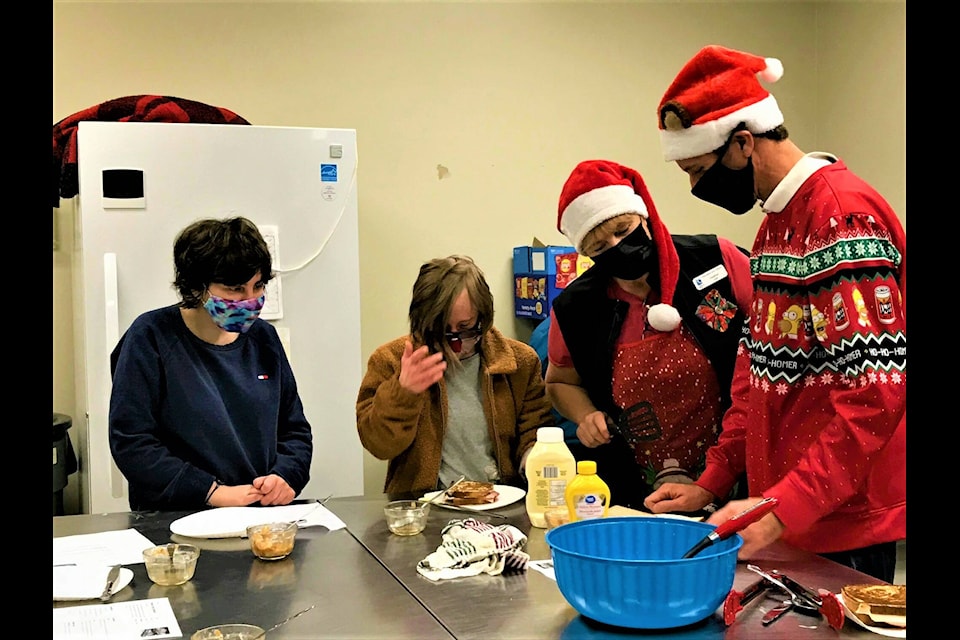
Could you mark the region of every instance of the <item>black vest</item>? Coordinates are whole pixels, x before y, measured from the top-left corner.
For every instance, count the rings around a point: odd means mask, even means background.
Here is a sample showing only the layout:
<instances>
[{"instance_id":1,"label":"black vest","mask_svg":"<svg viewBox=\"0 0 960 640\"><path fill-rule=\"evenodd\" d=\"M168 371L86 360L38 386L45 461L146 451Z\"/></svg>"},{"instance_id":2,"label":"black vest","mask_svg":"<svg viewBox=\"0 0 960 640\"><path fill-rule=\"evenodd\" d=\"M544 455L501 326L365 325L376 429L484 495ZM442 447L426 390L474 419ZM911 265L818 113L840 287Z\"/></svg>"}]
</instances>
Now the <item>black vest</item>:
<instances>
[{"instance_id":1,"label":"black vest","mask_svg":"<svg viewBox=\"0 0 960 640\"><path fill-rule=\"evenodd\" d=\"M616 420L621 411L612 400L612 369L614 350L628 307L626 302L608 298L606 291L611 277L597 263L575 279L553 302L553 310L581 382L595 406ZM672 304L679 312L684 324L692 333L714 368L721 394L722 410L730 406L730 389L738 344L748 311L738 308L726 331L716 330L697 317L696 310L706 294L714 288L727 300L736 304L729 275L698 292L692 279L724 262L716 235L672 235L679 259L680 271Z\"/></svg>"}]
</instances>

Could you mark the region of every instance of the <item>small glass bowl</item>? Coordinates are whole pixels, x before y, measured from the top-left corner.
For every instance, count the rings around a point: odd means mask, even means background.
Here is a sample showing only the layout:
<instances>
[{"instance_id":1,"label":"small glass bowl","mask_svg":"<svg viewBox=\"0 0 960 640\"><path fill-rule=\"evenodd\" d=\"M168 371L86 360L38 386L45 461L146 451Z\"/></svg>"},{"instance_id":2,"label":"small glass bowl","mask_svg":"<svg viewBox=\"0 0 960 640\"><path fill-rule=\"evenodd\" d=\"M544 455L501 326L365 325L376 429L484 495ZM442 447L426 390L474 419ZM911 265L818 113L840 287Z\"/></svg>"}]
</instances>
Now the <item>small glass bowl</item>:
<instances>
[{"instance_id":1,"label":"small glass bowl","mask_svg":"<svg viewBox=\"0 0 960 640\"><path fill-rule=\"evenodd\" d=\"M234 624L224 624L213 626L198 630L191 635L190 640L259 640L266 639L265 630L258 626L247 624L232 623Z\"/></svg>"},{"instance_id":2,"label":"small glass bowl","mask_svg":"<svg viewBox=\"0 0 960 640\"><path fill-rule=\"evenodd\" d=\"M200 549L194 545L172 543L165 545L159 545L143 550L143 558L148 577L156 584L162 586L171 586L182 585L193 578L200 553Z\"/></svg>"},{"instance_id":3,"label":"small glass bowl","mask_svg":"<svg viewBox=\"0 0 960 640\"><path fill-rule=\"evenodd\" d=\"M252 553L259 559L271 561L285 558L293 551L298 527L297 522L278 522L248 526L246 531Z\"/></svg>"},{"instance_id":4,"label":"small glass bowl","mask_svg":"<svg viewBox=\"0 0 960 640\"><path fill-rule=\"evenodd\" d=\"M425 529L428 517L430 505L415 500L400 500L390 502L383 508L389 530L396 535L405 536L417 535Z\"/></svg>"}]
</instances>

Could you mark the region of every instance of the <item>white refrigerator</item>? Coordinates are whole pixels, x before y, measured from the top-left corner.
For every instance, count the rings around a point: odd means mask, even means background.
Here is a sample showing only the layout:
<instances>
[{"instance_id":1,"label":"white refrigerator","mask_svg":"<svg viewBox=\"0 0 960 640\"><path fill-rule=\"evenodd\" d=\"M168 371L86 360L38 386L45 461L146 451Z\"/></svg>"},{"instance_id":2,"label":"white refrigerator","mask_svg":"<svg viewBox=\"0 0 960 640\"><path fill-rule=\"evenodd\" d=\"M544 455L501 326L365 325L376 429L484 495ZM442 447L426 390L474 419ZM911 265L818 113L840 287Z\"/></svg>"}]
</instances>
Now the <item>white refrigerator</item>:
<instances>
[{"instance_id":1,"label":"white refrigerator","mask_svg":"<svg viewBox=\"0 0 960 640\"><path fill-rule=\"evenodd\" d=\"M173 244L176 233L193 221L207 217L247 216L259 227L271 247L276 278L269 283L263 317L278 329L295 374L306 415L312 426L314 446L310 480L300 498L363 495L363 451L356 431L355 402L361 378L356 130L338 129L173 123L80 121L77 138L79 193L75 198L74 315L77 409L71 434L81 440L78 476L81 506L85 514L129 511L127 484L113 461L108 442L108 410L111 387L110 354L122 334L141 312L179 301L173 284Z\"/></svg>"}]
</instances>

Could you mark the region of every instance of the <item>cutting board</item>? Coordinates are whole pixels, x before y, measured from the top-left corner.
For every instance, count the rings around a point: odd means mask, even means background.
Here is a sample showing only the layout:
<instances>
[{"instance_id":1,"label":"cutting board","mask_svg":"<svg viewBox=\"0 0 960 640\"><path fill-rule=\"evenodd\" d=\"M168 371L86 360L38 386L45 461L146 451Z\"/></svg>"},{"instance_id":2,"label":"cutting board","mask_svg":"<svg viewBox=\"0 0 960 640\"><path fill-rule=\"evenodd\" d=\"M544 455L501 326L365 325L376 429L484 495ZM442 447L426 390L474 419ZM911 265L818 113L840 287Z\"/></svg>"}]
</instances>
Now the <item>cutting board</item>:
<instances>
[{"instance_id":1,"label":"cutting board","mask_svg":"<svg viewBox=\"0 0 960 640\"><path fill-rule=\"evenodd\" d=\"M624 516L639 516L652 517L654 514L618 505L611 505L608 509L607 517Z\"/></svg>"},{"instance_id":2,"label":"cutting board","mask_svg":"<svg viewBox=\"0 0 960 640\"><path fill-rule=\"evenodd\" d=\"M703 517L694 517L684 516L677 514L654 514L630 508L617 505L612 505L608 508L607 517L628 516L655 517L663 517L687 519L697 521L702 521Z\"/></svg>"}]
</instances>

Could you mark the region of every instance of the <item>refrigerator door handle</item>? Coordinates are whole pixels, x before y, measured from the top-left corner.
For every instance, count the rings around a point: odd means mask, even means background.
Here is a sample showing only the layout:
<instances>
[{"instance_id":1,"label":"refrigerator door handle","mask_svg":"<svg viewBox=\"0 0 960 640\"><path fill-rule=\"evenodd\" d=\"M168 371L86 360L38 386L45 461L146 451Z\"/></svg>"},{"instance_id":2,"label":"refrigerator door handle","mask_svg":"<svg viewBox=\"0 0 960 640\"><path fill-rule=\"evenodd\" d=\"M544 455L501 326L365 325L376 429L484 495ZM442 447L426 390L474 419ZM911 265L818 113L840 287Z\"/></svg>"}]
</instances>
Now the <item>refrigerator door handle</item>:
<instances>
[{"instance_id":1,"label":"refrigerator door handle","mask_svg":"<svg viewBox=\"0 0 960 640\"><path fill-rule=\"evenodd\" d=\"M117 261L115 253L105 253L103 258L104 274L104 291L105 335L106 356L109 362L110 355L119 339L119 326Z\"/></svg>"},{"instance_id":2,"label":"refrigerator door handle","mask_svg":"<svg viewBox=\"0 0 960 640\"><path fill-rule=\"evenodd\" d=\"M104 275L105 350L105 357L109 365L111 352L119 340L119 302L117 270L117 253L105 253L103 257ZM110 461L110 487L112 498L122 498L124 494L123 477L111 456Z\"/></svg>"}]
</instances>

